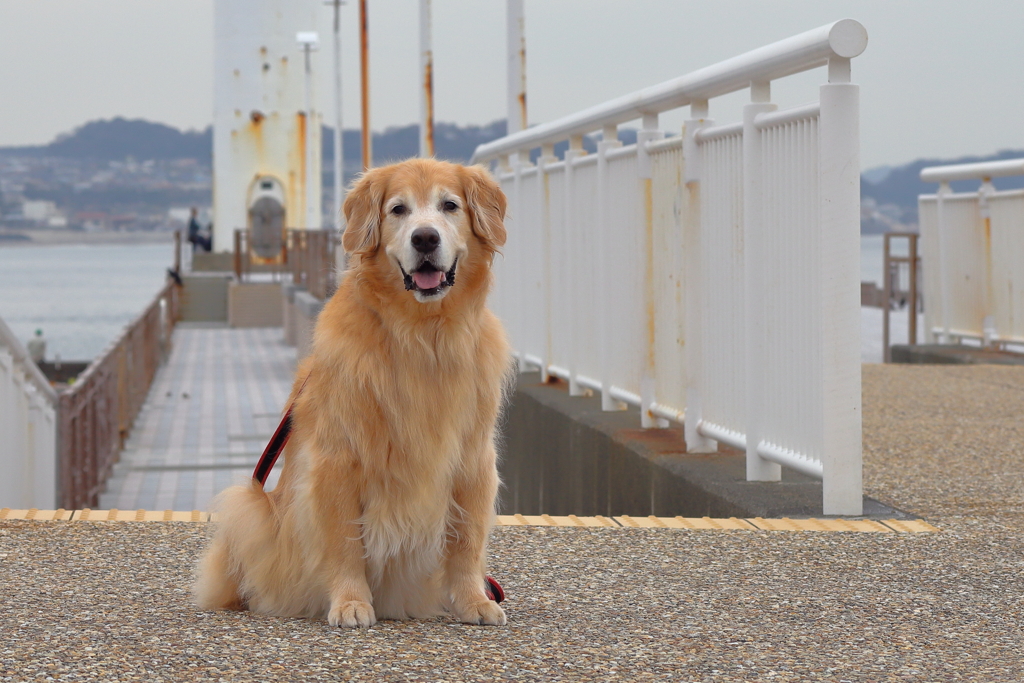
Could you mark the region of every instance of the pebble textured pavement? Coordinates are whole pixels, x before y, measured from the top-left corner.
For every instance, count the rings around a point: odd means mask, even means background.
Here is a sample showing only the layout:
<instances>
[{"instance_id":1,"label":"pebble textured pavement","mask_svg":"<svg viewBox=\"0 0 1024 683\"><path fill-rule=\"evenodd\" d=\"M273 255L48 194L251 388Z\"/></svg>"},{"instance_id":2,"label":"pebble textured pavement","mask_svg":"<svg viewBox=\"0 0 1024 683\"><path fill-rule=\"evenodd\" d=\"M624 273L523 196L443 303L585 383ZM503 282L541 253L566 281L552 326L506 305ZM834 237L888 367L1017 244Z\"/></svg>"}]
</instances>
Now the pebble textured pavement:
<instances>
[{"instance_id":1,"label":"pebble textured pavement","mask_svg":"<svg viewBox=\"0 0 1024 683\"><path fill-rule=\"evenodd\" d=\"M246 613L199 612L187 595L192 569L210 528L209 524L171 523L0 521L0 681L290 681L295 680L522 681L1024 681L1024 539L1021 519L1024 460L1015 424L1024 404L1024 372L1013 367L866 367L865 372L865 479L867 493L903 509L923 514L941 533L890 533L721 531L627 528L500 527L493 531L491 569L506 589L507 627L465 626L444 618L423 622L382 622L368 631L333 630L323 621L281 619Z\"/></svg>"}]
</instances>

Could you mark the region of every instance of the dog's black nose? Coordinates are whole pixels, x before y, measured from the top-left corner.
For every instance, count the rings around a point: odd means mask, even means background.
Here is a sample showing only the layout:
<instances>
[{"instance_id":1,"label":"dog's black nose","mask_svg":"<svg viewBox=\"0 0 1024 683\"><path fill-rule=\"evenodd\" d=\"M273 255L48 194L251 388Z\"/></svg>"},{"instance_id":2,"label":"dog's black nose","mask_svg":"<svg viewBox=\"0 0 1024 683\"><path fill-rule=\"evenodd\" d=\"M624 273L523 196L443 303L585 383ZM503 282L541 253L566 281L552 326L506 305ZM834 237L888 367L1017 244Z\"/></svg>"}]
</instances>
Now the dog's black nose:
<instances>
[{"instance_id":1,"label":"dog's black nose","mask_svg":"<svg viewBox=\"0 0 1024 683\"><path fill-rule=\"evenodd\" d=\"M420 227L413 231L411 238L412 245L418 251L425 254L432 252L438 247L440 240L440 236L437 230L431 227Z\"/></svg>"}]
</instances>

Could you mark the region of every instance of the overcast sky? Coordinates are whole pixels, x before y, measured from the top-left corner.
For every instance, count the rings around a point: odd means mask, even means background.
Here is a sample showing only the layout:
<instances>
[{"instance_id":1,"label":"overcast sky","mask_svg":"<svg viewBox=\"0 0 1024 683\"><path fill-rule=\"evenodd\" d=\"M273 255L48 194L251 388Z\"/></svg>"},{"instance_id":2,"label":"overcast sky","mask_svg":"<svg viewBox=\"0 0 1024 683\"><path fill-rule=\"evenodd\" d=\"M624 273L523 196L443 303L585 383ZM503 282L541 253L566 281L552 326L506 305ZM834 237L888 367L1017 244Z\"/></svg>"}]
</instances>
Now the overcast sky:
<instances>
[{"instance_id":1,"label":"overcast sky","mask_svg":"<svg viewBox=\"0 0 1024 683\"><path fill-rule=\"evenodd\" d=\"M862 86L862 167L903 164L919 157L949 157L1024 148L1024 37L1024 3L1017 0L776 0L760 2L729 0L526 0L527 82L530 123L540 123L720 61L740 53L841 18L854 18L864 24L870 37L866 52L853 62L853 79ZM0 0L0 146L43 143L92 119L120 116L163 122L180 128L203 128L212 122L213 0ZM434 0L435 113L438 121L481 124L505 117L505 0ZM417 0L369 0L372 117L374 130L416 122L419 113ZM358 127L357 0L343 8L344 127ZM773 97L782 107L816 100L816 87L826 78L820 70L773 84ZM711 116L721 124L736 119L745 94L711 101ZM330 116L327 50L318 54L323 109ZM321 39L329 39L331 9L322 7ZM686 110L663 118L666 127L678 127Z\"/></svg>"}]
</instances>

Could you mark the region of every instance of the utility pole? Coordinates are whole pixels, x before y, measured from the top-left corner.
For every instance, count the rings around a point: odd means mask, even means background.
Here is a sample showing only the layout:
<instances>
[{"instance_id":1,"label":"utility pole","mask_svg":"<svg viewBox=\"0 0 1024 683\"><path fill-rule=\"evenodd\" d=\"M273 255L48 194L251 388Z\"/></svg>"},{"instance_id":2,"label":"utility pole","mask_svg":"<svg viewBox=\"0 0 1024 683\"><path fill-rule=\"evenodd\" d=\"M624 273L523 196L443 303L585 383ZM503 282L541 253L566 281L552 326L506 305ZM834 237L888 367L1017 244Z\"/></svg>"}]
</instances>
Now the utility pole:
<instances>
[{"instance_id":1,"label":"utility pole","mask_svg":"<svg viewBox=\"0 0 1024 683\"><path fill-rule=\"evenodd\" d=\"M507 135L527 128L526 93L526 56L524 14L524 0L507 0L508 62L508 96Z\"/></svg>"},{"instance_id":2,"label":"utility pole","mask_svg":"<svg viewBox=\"0 0 1024 683\"><path fill-rule=\"evenodd\" d=\"M434 123L433 100L432 45L431 0L420 0L420 44L421 66L421 110L419 140L419 157L432 157L434 153Z\"/></svg>"},{"instance_id":3,"label":"utility pole","mask_svg":"<svg viewBox=\"0 0 1024 683\"><path fill-rule=\"evenodd\" d=\"M370 125L369 80L368 49L368 31L367 0L360 0L360 41L361 63L361 89L362 137L362 163L364 171L372 167L372 137Z\"/></svg>"},{"instance_id":4,"label":"utility pole","mask_svg":"<svg viewBox=\"0 0 1024 683\"><path fill-rule=\"evenodd\" d=\"M318 124L316 115L312 108L312 86L311 52L317 48L318 40L318 33L305 31L298 33L296 38L303 50L305 61L305 143L305 223L303 227L310 229L321 224L318 218L321 208L315 205L315 186L321 182L321 178L314 178L313 147L314 138L320 138L313 135L314 126Z\"/></svg>"},{"instance_id":5,"label":"utility pole","mask_svg":"<svg viewBox=\"0 0 1024 683\"><path fill-rule=\"evenodd\" d=\"M344 228L344 218L342 210L344 196L343 173L344 168L343 151L342 102L341 42L340 33L340 10L343 0L326 0L325 4L332 5L334 11L333 32L334 84L335 130L333 144L334 166L334 180L333 187L334 191L333 214L335 229L341 232Z\"/></svg>"}]
</instances>

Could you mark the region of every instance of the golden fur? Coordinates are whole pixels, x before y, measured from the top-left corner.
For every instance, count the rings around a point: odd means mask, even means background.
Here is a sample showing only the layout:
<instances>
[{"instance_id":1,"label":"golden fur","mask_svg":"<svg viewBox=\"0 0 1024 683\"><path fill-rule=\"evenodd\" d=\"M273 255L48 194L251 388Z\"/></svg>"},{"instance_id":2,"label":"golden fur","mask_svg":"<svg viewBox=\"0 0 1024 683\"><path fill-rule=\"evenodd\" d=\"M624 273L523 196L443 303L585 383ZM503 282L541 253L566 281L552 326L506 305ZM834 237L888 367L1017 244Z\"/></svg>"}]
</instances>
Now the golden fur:
<instances>
[{"instance_id":1,"label":"golden fur","mask_svg":"<svg viewBox=\"0 0 1024 683\"><path fill-rule=\"evenodd\" d=\"M467 623L505 624L505 614L484 592L485 546L493 520L498 481L495 450L495 424L509 376L509 348L500 322L485 306L494 254L504 243L506 198L485 169L419 159L368 171L355 184L343 205L348 227L342 240L351 262L339 288L318 317L311 355L300 365L290 401L295 400L293 429L279 483L268 493L257 483L229 488L218 497L219 526L200 564L194 595L203 609L248 609L274 615L326 618L332 626L368 627L378 619L428 618L445 610ZM406 244L413 229L426 224L437 226L446 249L458 255L455 283L436 296L406 290L401 264L415 252Z\"/></svg>"}]
</instances>

